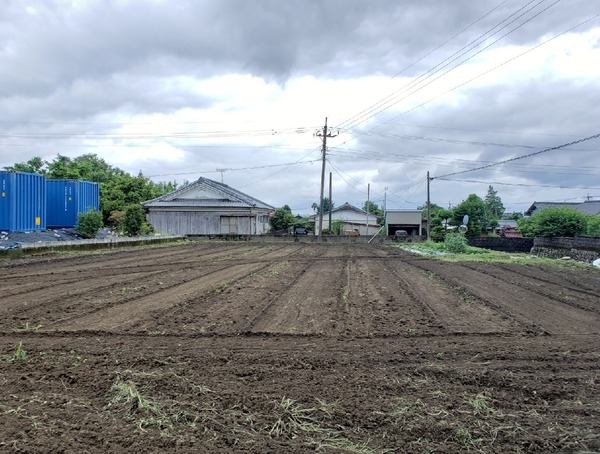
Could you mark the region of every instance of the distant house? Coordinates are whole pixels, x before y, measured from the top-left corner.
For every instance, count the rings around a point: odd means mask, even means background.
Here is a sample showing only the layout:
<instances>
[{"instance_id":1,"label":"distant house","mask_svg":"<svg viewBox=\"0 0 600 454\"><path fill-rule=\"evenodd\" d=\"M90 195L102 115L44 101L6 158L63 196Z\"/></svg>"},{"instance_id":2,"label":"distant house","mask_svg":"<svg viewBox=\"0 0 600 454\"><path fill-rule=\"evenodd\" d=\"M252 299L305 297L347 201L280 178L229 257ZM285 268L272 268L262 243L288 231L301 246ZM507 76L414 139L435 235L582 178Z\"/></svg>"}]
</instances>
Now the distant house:
<instances>
[{"instance_id":1,"label":"distant house","mask_svg":"<svg viewBox=\"0 0 600 454\"><path fill-rule=\"evenodd\" d=\"M380 228L379 223L381 218L371 213L365 211L353 206L346 202L341 206L331 210L331 216L332 224L337 221L341 221L341 228L342 234L348 234L373 235L377 233ZM329 224L329 212L323 212L323 228L327 230L331 230ZM309 218L315 222L315 234L320 233L319 215L315 215Z\"/></svg>"},{"instance_id":2,"label":"distant house","mask_svg":"<svg viewBox=\"0 0 600 454\"><path fill-rule=\"evenodd\" d=\"M267 233L269 229L269 217L275 208L261 201L221 183L205 178L200 179L175 191L157 198L145 202L141 205L146 209L148 221L157 233L180 235L191 234L225 234L258 235Z\"/></svg>"},{"instance_id":3,"label":"distant house","mask_svg":"<svg viewBox=\"0 0 600 454\"><path fill-rule=\"evenodd\" d=\"M498 227L496 227L495 232L502 237L509 238L521 238L522 235L518 228L518 224L516 220L502 220L502 219L498 221Z\"/></svg>"},{"instance_id":4,"label":"distant house","mask_svg":"<svg viewBox=\"0 0 600 454\"><path fill-rule=\"evenodd\" d=\"M583 202L572 202L568 203L552 202L534 202L524 214L527 216L531 216L537 212L546 208L551 208L549 207L557 208L566 207L574 209L582 213L590 215L600 215L600 201L585 201Z\"/></svg>"}]
</instances>

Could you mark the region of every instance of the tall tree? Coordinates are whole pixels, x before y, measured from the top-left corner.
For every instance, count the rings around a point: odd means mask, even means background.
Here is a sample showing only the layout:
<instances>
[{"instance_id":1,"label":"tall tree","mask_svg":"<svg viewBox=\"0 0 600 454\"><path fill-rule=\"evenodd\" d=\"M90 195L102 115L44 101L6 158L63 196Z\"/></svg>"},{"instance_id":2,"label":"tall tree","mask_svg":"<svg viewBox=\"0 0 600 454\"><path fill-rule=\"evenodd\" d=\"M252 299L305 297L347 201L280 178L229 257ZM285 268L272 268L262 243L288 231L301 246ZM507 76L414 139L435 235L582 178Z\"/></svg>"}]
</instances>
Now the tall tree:
<instances>
[{"instance_id":1,"label":"tall tree","mask_svg":"<svg viewBox=\"0 0 600 454\"><path fill-rule=\"evenodd\" d=\"M362 208L364 212L365 211L371 214L373 214L377 216L383 216L384 212L382 208L378 206L378 204L371 201L365 201Z\"/></svg>"},{"instance_id":2,"label":"tall tree","mask_svg":"<svg viewBox=\"0 0 600 454\"><path fill-rule=\"evenodd\" d=\"M274 214L270 217L270 224L273 231L277 231L286 230L291 226L295 225L296 219L291 212L291 208L287 205L284 205L283 207L276 209Z\"/></svg>"},{"instance_id":3,"label":"tall tree","mask_svg":"<svg viewBox=\"0 0 600 454\"><path fill-rule=\"evenodd\" d=\"M490 185L484 200L486 211L487 216L484 224L484 228L494 228L498 226L498 220L501 219L505 211L505 208L500 197L498 196L497 191L494 190L493 186Z\"/></svg>"},{"instance_id":4,"label":"tall tree","mask_svg":"<svg viewBox=\"0 0 600 454\"><path fill-rule=\"evenodd\" d=\"M453 221L455 225L460 225L465 215L469 215L469 220L467 225L468 229L466 235L470 237L478 237L480 236L486 222L486 218L487 214L486 210L486 206L483 200L475 194L470 194L467 199L453 209Z\"/></svg>"}]
</instances>

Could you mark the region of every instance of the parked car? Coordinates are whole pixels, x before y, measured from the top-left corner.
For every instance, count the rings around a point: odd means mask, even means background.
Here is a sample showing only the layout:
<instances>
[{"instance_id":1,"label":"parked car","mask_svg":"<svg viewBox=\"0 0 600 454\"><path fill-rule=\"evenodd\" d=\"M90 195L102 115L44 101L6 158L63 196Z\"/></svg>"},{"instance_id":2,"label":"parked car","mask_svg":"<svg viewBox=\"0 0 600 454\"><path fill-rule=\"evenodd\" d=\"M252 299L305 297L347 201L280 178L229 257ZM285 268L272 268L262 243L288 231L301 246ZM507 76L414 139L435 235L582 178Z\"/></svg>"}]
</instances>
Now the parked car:
<instances>
[{"instance_id":1,"label":"parked car","mask_svg":"<svg viewBox=\"0 0 600 454\"><path fill-rule=\"evenodd\" d=\"M296 228L295 229L295 235L308 235L308 231L306 228L302 227L298 227Z\"/></svg>"},{"instance_id":2,"label":"parked car","mask_svg":"<svg viewBox=\"0 0 600 454\"><path fill-rule=\"evenodd\" d=\"M405 230L396 230L394 234L394 239L397 240L406 240L408 236L408 232Z\"/></svg>"}]
</instances>

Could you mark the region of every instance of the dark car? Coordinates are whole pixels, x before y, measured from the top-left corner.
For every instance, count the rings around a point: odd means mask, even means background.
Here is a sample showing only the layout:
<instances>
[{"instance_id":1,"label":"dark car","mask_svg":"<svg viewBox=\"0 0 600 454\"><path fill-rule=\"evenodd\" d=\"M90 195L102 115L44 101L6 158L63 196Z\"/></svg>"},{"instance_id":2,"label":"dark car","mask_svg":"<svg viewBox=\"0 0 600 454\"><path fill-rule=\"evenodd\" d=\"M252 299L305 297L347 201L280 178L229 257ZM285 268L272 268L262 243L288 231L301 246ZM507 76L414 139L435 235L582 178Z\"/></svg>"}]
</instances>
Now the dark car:
<instances>
[{"instance_id":1,"label":"dark car","mask_svg":"<svg viewBox=\"0 0 600 454\"><path fill-rule=\"evenodd\" d=\"M395 239L398 240L406 240L408 235L408 232L404 230L396 230L394 236Z\"/></svg>"},{"instance_id":2,"label":"dark car","mask_svg":"<svg viewBox=\"0 0 600 454\"><path fill-rule=\"evenodd\" d=\"M306 228L302 227L297 227L295 230L295 234L298 235L308 235L308 231Z\"/></svg>"}]
</instances>

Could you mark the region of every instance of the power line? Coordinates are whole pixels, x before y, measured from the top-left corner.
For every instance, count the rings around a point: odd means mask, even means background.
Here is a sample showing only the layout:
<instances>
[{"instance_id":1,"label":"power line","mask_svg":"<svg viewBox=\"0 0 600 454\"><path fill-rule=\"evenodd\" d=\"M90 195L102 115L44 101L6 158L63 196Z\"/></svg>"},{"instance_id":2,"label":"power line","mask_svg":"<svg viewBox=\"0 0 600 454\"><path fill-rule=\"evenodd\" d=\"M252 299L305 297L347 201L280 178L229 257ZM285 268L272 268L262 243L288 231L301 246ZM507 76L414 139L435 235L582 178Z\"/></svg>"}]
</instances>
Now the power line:
<instances>
[{"instance_id":1,"label":"power line","mask_svg":"<svg viewBox=\"0 0 600 454\"><path fill-rule=\"evenodd\" d=\"M557 0L553 3L544 9L507 32L483 48L463 60L425 84L422 83L436 74L446 67L477 47L489 36L493 36L533 10L547 0L540 0L533 6L491 34L491 32L537 0L531 0L528 4L514 12L502 21L480 36L408 84L382 100L374 107L357 116L356 120L344 122L341 126L347 123L357 125L371 118L385 110L402 101L439 79L476 56L526 24L557 3L562 0ZM396 94L415 88L413 90L400 99L393 99Z\"/></svg>"},{"instance_id":2,"label":"power line","mask_svg":"<svg viewBox=\"0 0 600 454\"><path fill-rule=\"evenodd\" d=\"M482 20L505 3L508 0L505 0L482 16L442 43L409 65L405 67L399 72L393 75L390 79L392 79L402 74L438 50ZM353 123L353 120L361 118L363 116L384 105L386 100L397 93L407 88L406 86L383 98L369 107L351 117L340 124L339 127L342 128L347 124ZM440 65L438 64L421 75L417 80L435 68Z\"/></svg>"},{"instance_id":3,"label":"power line","mask_svg":"<svg viewBox=\"0 0 600 454\"><path fill-rule=\"evenodd\" d=\"M454 91L483 76L488 74L505 65L529 53L569 32L594 19L600 17L600 13L574 26L551 38L527 50L480 74L454 87L439 95L435 96L420 104L395 116L382 124L386 124L427 104L445 95Z\"/></svg>"},{"instance_id":4,"label":"power line","mask_svg":"<svg viewBox=\"0 0 600 454\"><path fill-rule=\"evenodd\" d=\"M481 184L492 185L516 186L519 187L539 187L548 188L571 189L594 189L592 190L600 189L600 187L577 186L551 185L537 184L513 183L509 183L488 181L474 180L458 179L454 179L442 178L438 177L437 180L447 181L451 181Z\"/></svg>"},{"instance_id":5,"label":"power line","mask_svg":"<svg viewBox=\"0 0 600 454\"><path fill-rule=\"evenodd\" d=\"M515 161L529 157L556 150L564 148L573 145L591 140L596 139L600 137L600 133L594 135L571 142L553 147L547 148L546 149L525 155L497 162L467 170L455 172L448 174L436 177L432 177L431 179L437 179L476 171Z\"/></svg>"},{"instance_id":6,"label":"power line","mask_svg":"<svg viewBox=\"0 0 600 454\"><path fill-rule=\"evenodd\" d=\"M168 176L177 176L197 174L210 173L225 171L242 171L269 168L286 166L290 166L298 164L311 163L317 162L320 160L312 160L308 161L298 161L290 163L275 164L249 167L239 168L234 168L218 169L211 171L201 171L191 172L177 173L165 174L149 175L148 178Z\"/></svg>"}]
</instances>

